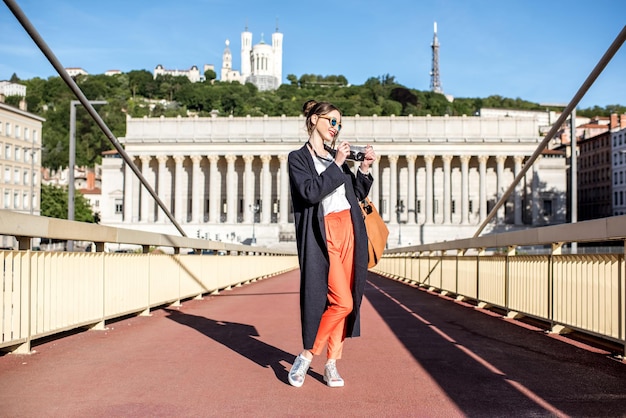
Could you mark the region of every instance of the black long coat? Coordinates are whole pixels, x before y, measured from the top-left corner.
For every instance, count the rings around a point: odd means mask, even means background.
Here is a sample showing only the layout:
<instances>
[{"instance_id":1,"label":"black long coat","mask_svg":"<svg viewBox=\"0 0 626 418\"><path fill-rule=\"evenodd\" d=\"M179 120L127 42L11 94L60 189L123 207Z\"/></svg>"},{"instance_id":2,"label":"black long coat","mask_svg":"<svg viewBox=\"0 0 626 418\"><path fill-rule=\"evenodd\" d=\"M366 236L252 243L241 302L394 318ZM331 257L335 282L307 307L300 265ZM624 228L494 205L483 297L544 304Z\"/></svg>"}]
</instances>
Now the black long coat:
<instances>
[{"instance_id":1,"label":"black long coat","mask_svg":"<svg viewBox=\"0 0 626 418\"><path fill-rule=\"evenodd\" d=\"M354 231L354 286L352 290L354 309L347 319L346 337L358 337L360 333L360 317L359 313L366 279L368 262L367 235L361 210L358 201L366 197L373 182L372 176L363 174L358 169L356 176L347 164L340 167L333 163L321 174L317 173L312 156L305 143L302 148L292 151L288 157L290 185L294 215L297 245L300 268L300 301L302 334L304 349L312 348L327 301L329 264L322 199L344 183L347 198L351 206L350 212Z\"/></svg>"}]
</instances>

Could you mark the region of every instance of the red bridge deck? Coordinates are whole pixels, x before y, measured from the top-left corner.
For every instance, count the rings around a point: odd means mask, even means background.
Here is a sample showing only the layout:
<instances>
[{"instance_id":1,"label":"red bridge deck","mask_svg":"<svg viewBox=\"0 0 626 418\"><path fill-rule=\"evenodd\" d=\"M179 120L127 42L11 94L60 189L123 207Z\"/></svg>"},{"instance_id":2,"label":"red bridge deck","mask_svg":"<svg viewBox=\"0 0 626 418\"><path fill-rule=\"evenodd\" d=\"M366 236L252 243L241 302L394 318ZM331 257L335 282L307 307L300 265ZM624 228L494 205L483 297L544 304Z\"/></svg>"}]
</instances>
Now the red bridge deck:
<instances>
[{"instance_id":1,"label":"red bridge deck","mask_svg":"<svg viewBox=\"0 0 626 418\"><path fill-rule=\"evenodd\" d=\"M285 378L295 355L301 350L298 299L298 275L297 271L197 300L185 301L181 307L154 310L152 317L134 317L108 324L108 331L83 332L35 345L36 354L0 356L0 417L93 417L320 416L452 417L459 416L626 416L626 365L603 351L569 343L530 326L522 326L489 313L370 273L362 308L362 337L347 340L338 368L346 382L345 388L327 388L322 379L324 358L315 358L303 388L292 388Z\"/></svg>"}]
</instances>

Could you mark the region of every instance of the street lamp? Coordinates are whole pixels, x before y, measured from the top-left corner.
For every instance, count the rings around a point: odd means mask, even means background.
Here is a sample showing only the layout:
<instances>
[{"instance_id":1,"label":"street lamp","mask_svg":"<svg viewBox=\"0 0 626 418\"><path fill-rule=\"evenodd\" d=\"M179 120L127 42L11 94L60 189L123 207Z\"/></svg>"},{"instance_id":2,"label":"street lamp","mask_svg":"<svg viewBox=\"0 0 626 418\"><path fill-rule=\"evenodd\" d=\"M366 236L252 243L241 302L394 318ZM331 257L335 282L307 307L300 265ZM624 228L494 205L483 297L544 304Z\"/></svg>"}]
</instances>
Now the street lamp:
<instances>
[{"instance_id":1,"label":"street lamp","mask_svg":"<svg viewBox=\"0 0 626 418\"><path fill-rule=\"evenodd\" d=\"M74 202L75 187L74 170L75 163L76 143L75 137L76 127L76 106L81 104L81 102L77 100L72 100L70 103L70 121L69 144L69 162L68 166L69 170L68 185L68 220L74 220L75 211ZM73 240L67 240L67 251L73 251ZM90 104L107 104L107 101L89 101Z\"/></svg>"},{"instance_id":2,"label":"street lamp","mask_svg":"<svg viewBox=\"0 0 626 418\"><path fill-rule=\"evenodd\" d=\"M249 207L253 214L252 231L252 245L256 245L255 227L256 219L256 215L259 211L261 207L257 204L250 204Z\"/></svg>"},{"instance_id":3,"label":"street lamp","mask_svg":"<svg viewBox=\"0 0 626 418\"><path fill-rule=\"evenodd\" d=\"M399 228L398 239L398 245L402 245L401 236L401 215L404 211L405 207L403 202L401 199L398 204L396 206L396 211L398 224Z\"/></svg>"}]
</instances>

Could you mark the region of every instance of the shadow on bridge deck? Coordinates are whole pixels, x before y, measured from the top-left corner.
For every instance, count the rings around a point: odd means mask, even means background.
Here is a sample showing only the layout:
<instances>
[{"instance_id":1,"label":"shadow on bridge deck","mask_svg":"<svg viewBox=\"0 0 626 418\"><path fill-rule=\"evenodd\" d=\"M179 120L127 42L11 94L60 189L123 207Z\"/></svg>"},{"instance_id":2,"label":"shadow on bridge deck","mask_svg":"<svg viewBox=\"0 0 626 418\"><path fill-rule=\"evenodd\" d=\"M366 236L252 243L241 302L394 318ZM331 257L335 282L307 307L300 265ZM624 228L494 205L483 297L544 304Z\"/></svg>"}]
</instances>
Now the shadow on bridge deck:
<instances>
[{"instance_id":1,"label":"shadow on bridge deck","mask_svg":"<svg viewBox=\"0 0 626 418\"><path fill-rule=\"evenodd\" d=\"M6 355L0 358L0 416L30 416L96 417L113 416L344 416L626 416L626 365L600 350L564 342L530 326L521 326L490 313L370 273L363 306L361 338L347 340L339 369L346 382L345 388L327 388L322 381L324 358L315 358L303 388L289 387L286 376L295 354L301 351L298 302L298 271L293 272L173 307L154 310L151 317L133 317L108 324L108 330L77 333L61 339L50 340L35 347L36 353L28 356Z\"/></svg>"}]
</instances>

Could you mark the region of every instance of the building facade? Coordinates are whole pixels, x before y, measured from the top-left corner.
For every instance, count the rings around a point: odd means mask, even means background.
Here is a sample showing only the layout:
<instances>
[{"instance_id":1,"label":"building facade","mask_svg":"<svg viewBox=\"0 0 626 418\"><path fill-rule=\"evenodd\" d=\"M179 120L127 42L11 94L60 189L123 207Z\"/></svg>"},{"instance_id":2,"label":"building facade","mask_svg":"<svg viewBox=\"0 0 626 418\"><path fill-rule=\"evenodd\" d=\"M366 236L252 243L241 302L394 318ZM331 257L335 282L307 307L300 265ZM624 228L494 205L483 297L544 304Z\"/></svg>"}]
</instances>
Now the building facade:
<instances>
[{"instance_id":1,"label":"building facade","mask_svg":"<svg viewBox=\"0 0 626 418\"><path fill-rule=\"evenodd\" d=\"M613 215L621 215L626 214L626 123L624 123L624 126L611 132L610 138L612 149L611 173L612 181L612 207ZM626 115L622 115L623 119L626 122Z\"/></svg>"},{"instance_id":2,"label":"building facade","mask_svg":"<svg viewBox=\"0 0 626 418\"><path fill-rule=\"evenodd\" d=\"M293 245L294 234L287 165L288 153L306 143L305 117L128 118L126 136L120 139L128 155L187 234L220 241L253 242L268 246ZM356 144L372 144L379 157L371 168L375 180L370 196L390 228L389 246L413 245L472 236L540 143L539 122L529 118L495 117L343 117L341 139ZM538 159L485 232L565 222L565 158L561 152L548 152ZM101 222L107 225L177 234L175 227L134 175L131 169L116 152L104 154L102 171Z\"/></svg>"},{"instance_id":3,"label":"building facade","mask_svg":"<svg viewBox=\"0 0 626 418\"><path fill-rule=\"evenodd\" d=\"M22 84L17 83L13 83L9 81L3 80L5 81L0 81L0 95L6 96L17 96L26 97L26 86Z\"/></svg>"},{"instance_id":4,"label":"building facade","mask_svg":"<svg viewBox=\"0 0 626 418\"><path fill-rule=\"evenodd\" d=\"M24 101L19 109L0 102L0 209L9 210L39 215L40 211L40 187L41 153L42 145L41 140L42 124L45 119L26 111ZM2 241L0 246L4 248L13 246L13 238L1 237Z\"/></svg>"},{"instance_id":5,"label":"building facade","mask_svg":"<svg viewBox=\"0 0 626 418\"><path fill-rule=\"evenodd\" d=\"M613 215L612 202L611 137L609 130L593 137L577 141L578 149L577 175L578 217L579 221L607 217Z\"/></svg>"},{"instance_id":6,"label":"building facade","mask_svg":"<svg viewBox=\"0 0 626 418\"><path fill-rule=\"evenodd\" d=\"M183 76L188 78L190 82L194 83L204 81L205 79L204 73L201 74L197 66L195 65L186 70L172 69L168 69L164 68L160 63L155 68L153 74L153 78L155 79L159 76L170 75L176 77ZM207 69L205 65L205 72Z\"/></svg>"}]
</instances>

